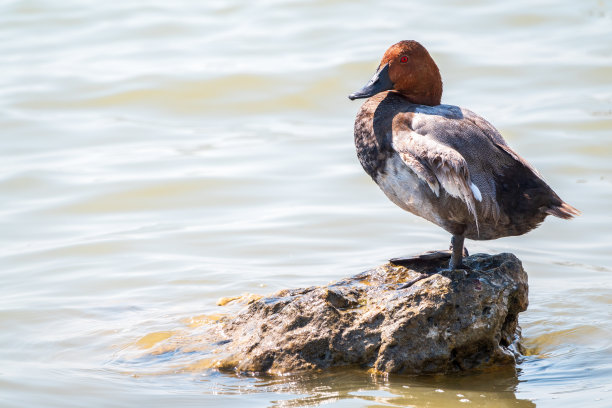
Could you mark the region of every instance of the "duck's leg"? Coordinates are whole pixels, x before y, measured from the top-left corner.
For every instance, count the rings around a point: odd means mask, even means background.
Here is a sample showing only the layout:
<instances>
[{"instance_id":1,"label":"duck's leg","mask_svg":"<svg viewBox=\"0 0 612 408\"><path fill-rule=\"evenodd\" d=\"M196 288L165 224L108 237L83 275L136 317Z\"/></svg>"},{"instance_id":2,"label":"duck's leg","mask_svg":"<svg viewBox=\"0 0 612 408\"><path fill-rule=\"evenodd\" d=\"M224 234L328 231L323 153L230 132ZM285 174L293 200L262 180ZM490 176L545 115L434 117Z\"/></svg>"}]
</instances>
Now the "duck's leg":
<instances>
[{"instance_id":1,"label":"duck's leg","mask_svg":"<svg viewBox=\"0 0 612 408\"><path fill-rule=\"evenodd\" d=\"M462 266L462 262L464 251L464 236L460 235L453 235L451 241L451 257L449 267L451 270L456 269Z\"/></svg>"}]
</instances>

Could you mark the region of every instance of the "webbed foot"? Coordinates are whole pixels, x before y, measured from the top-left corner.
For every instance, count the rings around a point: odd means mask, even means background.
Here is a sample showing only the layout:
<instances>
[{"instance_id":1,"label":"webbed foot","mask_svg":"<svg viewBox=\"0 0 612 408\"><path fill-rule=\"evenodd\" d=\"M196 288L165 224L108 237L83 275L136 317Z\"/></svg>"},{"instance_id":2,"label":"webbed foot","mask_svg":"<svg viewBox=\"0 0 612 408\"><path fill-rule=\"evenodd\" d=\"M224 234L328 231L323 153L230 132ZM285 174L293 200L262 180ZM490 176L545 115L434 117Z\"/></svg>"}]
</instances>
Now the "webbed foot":
<instances>
[{"instance_id":1,"label":"webbed foot","mask_svg":"<svg viewBox=\"0 0 612 408\"><path fill-rule=\"evenodd\" d=\"M418 263L429 261L444 259L449 259L451 256L451 250L440 250L438 251L428 251L424 253L417 255L407 257L403 257L393 258L388 261L394 265L403 266L412 266Z\"/></svg>"}]
</instances>

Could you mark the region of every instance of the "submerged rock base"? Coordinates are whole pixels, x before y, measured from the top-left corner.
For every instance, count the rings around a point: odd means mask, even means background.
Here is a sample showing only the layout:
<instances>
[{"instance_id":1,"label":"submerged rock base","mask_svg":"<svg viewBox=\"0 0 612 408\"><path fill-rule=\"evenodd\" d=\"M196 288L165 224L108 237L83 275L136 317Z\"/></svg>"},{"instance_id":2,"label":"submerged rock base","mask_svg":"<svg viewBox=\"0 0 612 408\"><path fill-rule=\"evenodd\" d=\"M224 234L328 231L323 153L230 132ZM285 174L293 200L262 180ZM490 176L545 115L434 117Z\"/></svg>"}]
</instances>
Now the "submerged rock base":
<instances>
[{"instance_id":1,"label":"submerged rock base","mask_svg":"<svg viewBox=\"0 0 612 408\"><path fill-rule=\"evenodd\" d=\"M518 353L518 314L528 306L528 289L527 276L519 260L512 254L487 255L477 254L464 259L466 270L444 270L449 260L414 260L403 266L387 264L326 286L281 291L273 295L254 300L236 316L223 318L216 323L206 337L215 345L216 366L241 372L272 373L278 374L307 369L323 369L335 366L358 365L378 371L419 374L454 372L504 364L514 364Z\"/></svg>"}]
</instances>

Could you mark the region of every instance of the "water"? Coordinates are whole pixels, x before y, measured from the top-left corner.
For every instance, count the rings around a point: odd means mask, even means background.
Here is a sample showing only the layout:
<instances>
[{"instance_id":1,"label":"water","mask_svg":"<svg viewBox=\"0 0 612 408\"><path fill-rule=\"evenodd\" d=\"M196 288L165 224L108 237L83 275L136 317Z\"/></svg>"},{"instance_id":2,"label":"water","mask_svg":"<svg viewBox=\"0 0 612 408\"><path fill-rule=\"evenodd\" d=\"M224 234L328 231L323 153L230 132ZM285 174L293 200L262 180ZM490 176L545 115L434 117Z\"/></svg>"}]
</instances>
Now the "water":
<instances>
[{"instance_id":1,"label":"water","mask_svg":"<svg viewBox=\"0 0 612 408\"><path fill-rule=\"evenodd\" d=\"M545 407L612 406L612 190L612 1L489 2L476 0L430 2L370 1L134 1L112 2L10 0L0 3L0 265L0 407L257 406L294 407L321 404L336 407L429 406ZM171 353L152 355L146 351L223 309L215 305L220 297L326 283L377 265L390 257L448 246L449 236L444 231L393 206L360 169L352 143L352 125L360 104L345 97L368 81L386 47L401 39L417 39L426 45L440 66L445 84L444 102L468 107L495 123L511 145L535 165L563 198L584 212L572 222L549 218L542 227L526 236L466 244L472 252L512 252L521 258L530 277L530 307L520 318L529 354L517 369L479 375L436 377L375 376L355 369L280 377L239 377L206 370L198 361Z\"/></svg>"}]
</instances>

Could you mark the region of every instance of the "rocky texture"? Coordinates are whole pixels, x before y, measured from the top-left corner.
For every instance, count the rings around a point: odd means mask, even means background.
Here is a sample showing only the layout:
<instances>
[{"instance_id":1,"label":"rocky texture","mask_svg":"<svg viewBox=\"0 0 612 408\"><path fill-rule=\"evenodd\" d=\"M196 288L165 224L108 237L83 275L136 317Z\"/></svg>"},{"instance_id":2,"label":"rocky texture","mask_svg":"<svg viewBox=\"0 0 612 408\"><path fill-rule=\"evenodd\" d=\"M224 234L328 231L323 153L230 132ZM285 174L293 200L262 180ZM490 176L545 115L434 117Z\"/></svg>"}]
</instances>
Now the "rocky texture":
<instances>
[{"instance_id":1,"label":"rocky texture","mask_svg":"<svg viewBox=\"0 0 612 408\"><path fill-rule=\"evenodd\" d=\"M281 373L307 369L322 369L334 366L357 365L382 372L419 373L443 373L467 370L501 364L514 364L518 337L517 315L528 306L528 278L519 260L512 254L487 255L477 254L464 259L467 270L442 270L449 260L415 260L406 263L407 267L387 264L326 286L281 291L273 295L254 300L236 316L223 318L216 322L206 336L214 346L215 366L242 372Z\"/></svg>"}]
</instances>

